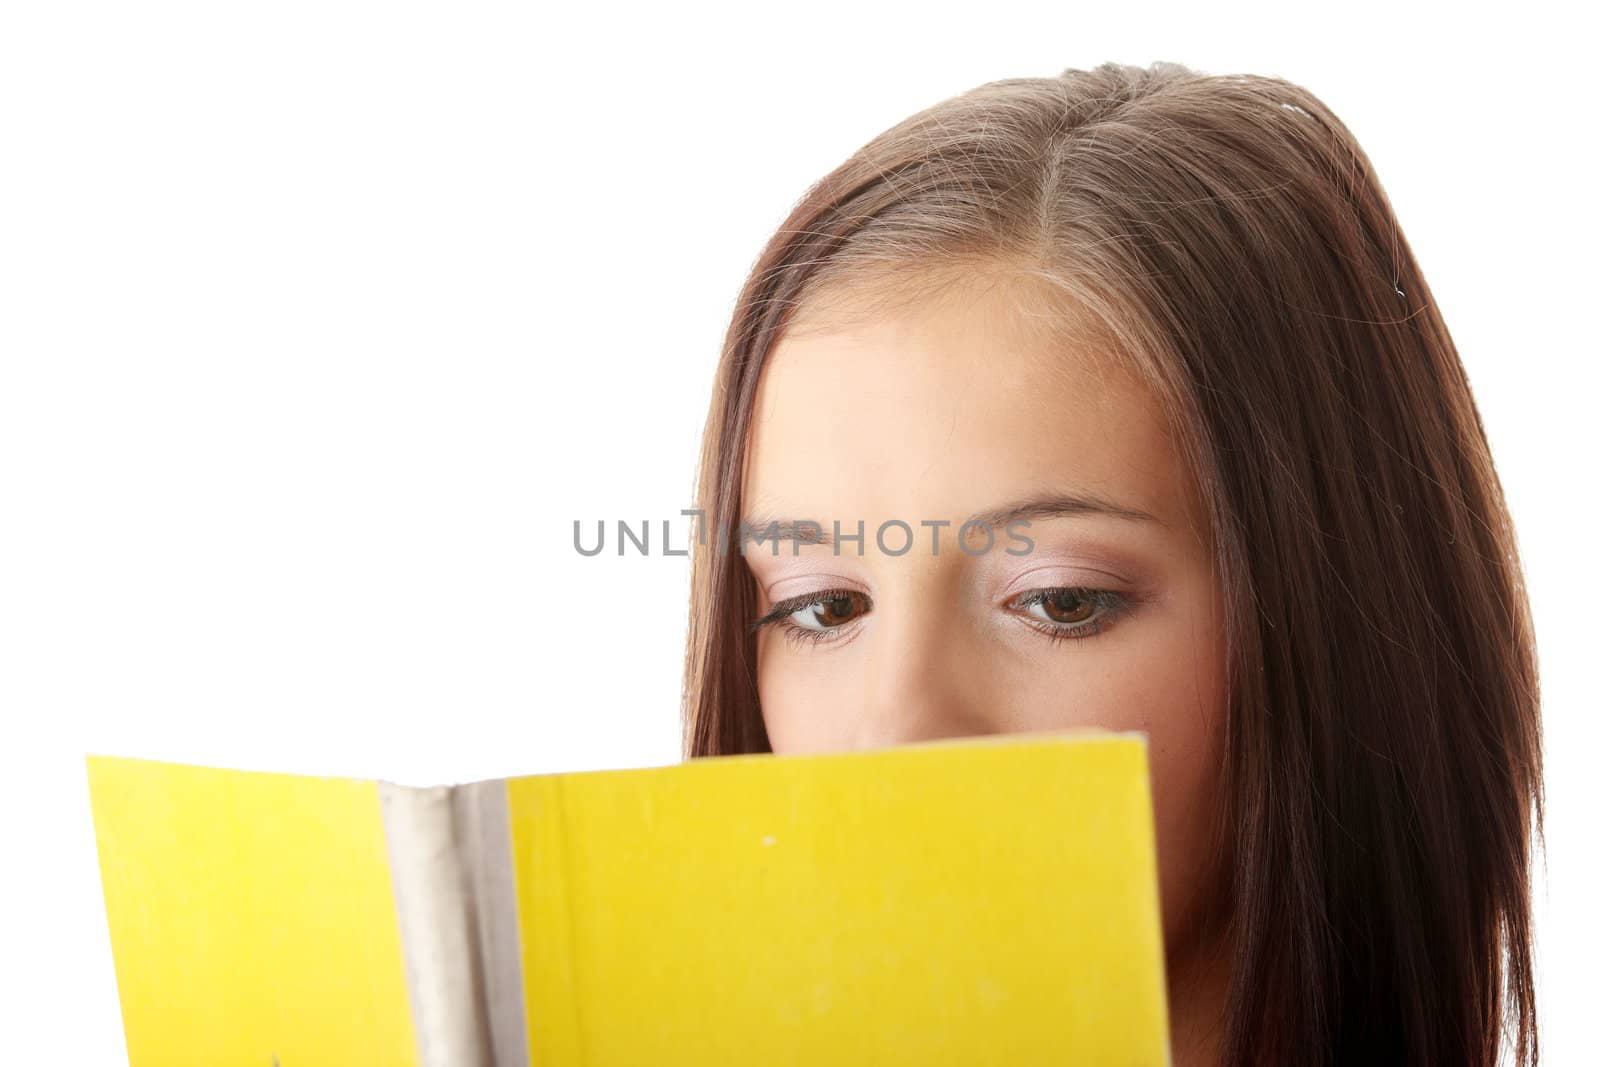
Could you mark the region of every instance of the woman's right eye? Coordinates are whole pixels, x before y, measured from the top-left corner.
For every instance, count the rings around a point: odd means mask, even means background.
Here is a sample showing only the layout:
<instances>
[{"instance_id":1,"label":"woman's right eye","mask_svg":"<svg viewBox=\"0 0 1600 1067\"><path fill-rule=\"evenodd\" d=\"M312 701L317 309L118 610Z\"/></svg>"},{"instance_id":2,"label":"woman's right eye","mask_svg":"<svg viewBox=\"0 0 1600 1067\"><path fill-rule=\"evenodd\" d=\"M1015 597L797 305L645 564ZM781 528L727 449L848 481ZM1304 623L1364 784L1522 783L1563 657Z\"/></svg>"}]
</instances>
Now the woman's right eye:
<instances>
[{"instance_id":1,"label":"woman's right eye","mask_svg":"<svg viewBox=\"0 0 1600 1067\"><path fill-rule=\"evenodd\" d=\"M775 623L793 640L832 640L833 633L871 610L871 601L865 594L852 590L827 590L783 600L775 605L773 609L754 624L752 629Z\"/></svg>"}]
</instances>

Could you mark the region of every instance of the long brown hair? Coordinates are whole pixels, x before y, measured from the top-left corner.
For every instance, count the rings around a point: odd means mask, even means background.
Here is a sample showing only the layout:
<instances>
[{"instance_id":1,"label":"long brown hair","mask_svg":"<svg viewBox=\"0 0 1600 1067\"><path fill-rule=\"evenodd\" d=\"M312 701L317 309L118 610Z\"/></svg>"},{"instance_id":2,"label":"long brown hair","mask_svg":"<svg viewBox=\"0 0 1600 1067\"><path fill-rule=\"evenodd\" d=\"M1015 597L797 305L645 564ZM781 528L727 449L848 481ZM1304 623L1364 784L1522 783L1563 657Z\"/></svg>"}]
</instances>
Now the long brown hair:
<instances>
[{"instance_id":1,"label":"long brown hair","mask_svg":"<svg viewBox=\"0 0 1600 1067\"><path fill-rule=\"evenodd\" d=\"M987 261L1019 264L1091 315L1160 394L1205 498L1226 599L1229 714L1224 752L1231 958L1224 1062L1493 1065L1509 1049L1518 1065L1538 1062L1528 868L1533 837L1542 827L1541 739L1535 642L1516 540L1479 414L1451 337L1370 162L1346 126L1308 90L1276 77L1206 75L1175 63L1106 65L1056 76L997 80L928 108L885 131L809 189L762 252L741 292L725 339L697 474L701 521L739 522L741 477L758 378L772 346L803 303ZM771 751L759 708L751 634L756 590L741 555L704 536L694 550L684 697L685 758Z\"/></svg>"}]
</instances>

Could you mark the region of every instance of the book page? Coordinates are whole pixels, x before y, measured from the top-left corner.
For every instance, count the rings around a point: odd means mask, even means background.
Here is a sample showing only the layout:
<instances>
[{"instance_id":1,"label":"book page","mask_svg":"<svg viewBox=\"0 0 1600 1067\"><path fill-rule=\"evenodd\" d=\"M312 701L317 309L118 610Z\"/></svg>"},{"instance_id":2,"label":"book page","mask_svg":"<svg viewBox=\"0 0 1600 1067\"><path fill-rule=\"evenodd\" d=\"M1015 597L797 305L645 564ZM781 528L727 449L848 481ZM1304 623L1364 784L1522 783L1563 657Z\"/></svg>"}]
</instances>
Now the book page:
<instances>
[{"instance_id":1,"label":"book page","mask_svg":"<svg viewBox=\"0 0 1600 1067\"><path fill-rule=\"evenodd\" d=\"M93 756L88 763L92 808L127 1049L131 1067L348 1067L359 1064L411 1067L417 1063L404 967L376 782L225 770Z\"/></svg>"},{"instance_id":2,"label":"book page","mask_svg":"<svg viewBox=\"0 0 1600 1067\"><path fill-rule=\"evenodd\" d=\"M1013 1067L1025 1063L1156 1065L1168 1063L1166 1007L1152 812L1142 736L1101 734L994 738L835 755L718 757L666 768L527 777L507 782L521 931L530 1063L587 1066L859 1063Z\"/></svg>"}]
</instances>

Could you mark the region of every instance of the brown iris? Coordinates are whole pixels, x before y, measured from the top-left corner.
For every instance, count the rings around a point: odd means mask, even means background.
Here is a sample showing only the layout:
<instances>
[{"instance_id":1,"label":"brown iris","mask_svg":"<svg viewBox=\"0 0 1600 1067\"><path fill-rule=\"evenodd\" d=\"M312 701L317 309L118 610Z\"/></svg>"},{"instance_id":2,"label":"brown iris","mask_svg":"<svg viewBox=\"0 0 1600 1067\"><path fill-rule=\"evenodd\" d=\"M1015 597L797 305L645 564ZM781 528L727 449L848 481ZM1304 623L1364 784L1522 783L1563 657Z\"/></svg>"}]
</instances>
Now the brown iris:
<instances>
[{"instance_id":1,"label":"brown iris","mask_svg":"<svg viewBox=\"0 0 1600 1067\"><path fill-rule=\"evenodd\" d=\"M852 595L831 598L817 602L811 609L813 617L821 627L839 626L853 618L852 606L858 598Z\"/></svg>"},{"instance_id":2,"label":"brown iris","mask_svg":"<svg viewBox=\"0 0 1600 1067\"><path fill-rule=\"evenodd\" d=\"M1094 612L1096 605L1094 601L1072 591L1059 591L1043 597L1038 602L1043 606L1045 613L1052 621L1060 623L1077 623L1085 621Z\"/></svg>"}]
</instances>

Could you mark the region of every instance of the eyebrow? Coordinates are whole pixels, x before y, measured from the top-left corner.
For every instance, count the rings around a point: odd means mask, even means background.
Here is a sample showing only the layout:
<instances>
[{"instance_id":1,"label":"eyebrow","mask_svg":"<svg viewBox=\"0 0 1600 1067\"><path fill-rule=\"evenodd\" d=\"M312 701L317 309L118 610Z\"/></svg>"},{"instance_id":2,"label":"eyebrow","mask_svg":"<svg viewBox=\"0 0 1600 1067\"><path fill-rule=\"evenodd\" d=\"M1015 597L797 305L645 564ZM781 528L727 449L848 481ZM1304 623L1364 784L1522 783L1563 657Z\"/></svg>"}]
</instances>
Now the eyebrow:
<instances>
[{"instance_id":1,"label":"eyebrow","mask_svg":"<svg viewBox=\"0 0 1600 1067\"><path fill-rule=\"evenodd\" d=\"M1003 527L1017 521L1100 515L1136 522L1149 522L1166 527L1166 522L1150 512L1121 504L1091 492L1084 491L1053 494L1016 501L975 513L960 525L972 524ZM817 521L782 520L764 515L751 515L742 520L742 526L760 534L760 541L796 541L801 544L831 545L833 538ZM774 527L776 531L775 538L767 535Z\"/></svg>"}]
</instances>

